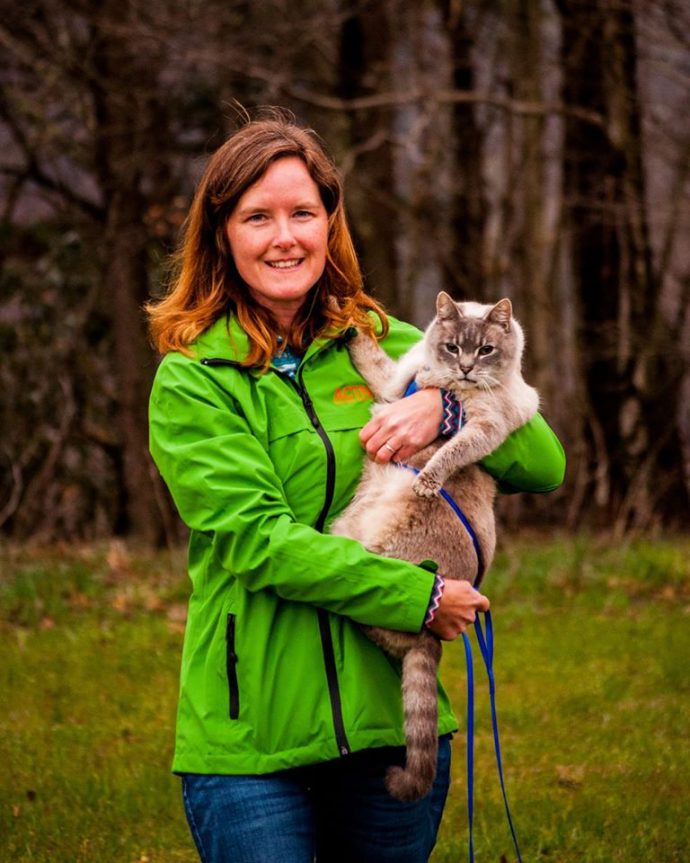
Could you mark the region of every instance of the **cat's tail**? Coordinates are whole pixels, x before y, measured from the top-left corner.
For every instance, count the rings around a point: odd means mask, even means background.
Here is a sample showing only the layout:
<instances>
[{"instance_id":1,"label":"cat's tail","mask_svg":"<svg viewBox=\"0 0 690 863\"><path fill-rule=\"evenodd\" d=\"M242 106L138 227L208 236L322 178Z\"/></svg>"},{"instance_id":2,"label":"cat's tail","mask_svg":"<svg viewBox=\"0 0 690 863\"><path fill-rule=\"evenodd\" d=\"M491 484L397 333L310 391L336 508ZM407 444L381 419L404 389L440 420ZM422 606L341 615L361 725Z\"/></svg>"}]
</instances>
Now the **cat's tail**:
<instances>
[{"instance_id":1,"label":"cat's tail","mask_svg":"<svg viewBox=\"0 0 690 863\"><path fill-rule=\"evenodd\" d=\"M430 791L436 775L438 741L437 670L440 662L442 649L440 641L429 633L424 633L417 644L405 654L402 664L402 682L406 746L406 767L393 766L388 769L386 777L386 786L390 794L397 799L407 802L420 799Z\"/></svg>"}]
</instances>

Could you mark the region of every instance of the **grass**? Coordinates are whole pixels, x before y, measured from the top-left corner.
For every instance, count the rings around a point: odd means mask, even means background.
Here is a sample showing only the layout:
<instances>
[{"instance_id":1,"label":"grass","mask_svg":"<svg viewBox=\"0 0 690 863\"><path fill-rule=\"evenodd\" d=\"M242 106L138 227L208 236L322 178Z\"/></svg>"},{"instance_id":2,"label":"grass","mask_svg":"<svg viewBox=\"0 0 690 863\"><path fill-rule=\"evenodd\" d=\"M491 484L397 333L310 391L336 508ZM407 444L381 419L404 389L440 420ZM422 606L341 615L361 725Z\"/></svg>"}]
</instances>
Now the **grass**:
<instances>
[{"instance_id":1,"label":"grass","mask_svg":"<svg viewBox=\"0 0 690 863\"><path fill-rule=\"evenodd\" d=\"M636 542L615 547L585 536L572 539L510 541L498 557L485 587L493 602L499 717L508 792L525 863L538 863L679 863L690 859L690 783L690 686L687 673L690 654L690 540L683 538ZM79 549L0 548L0 692L3 708L0 718L0 860L21 863L115 863L197 861L182 813L177 780L169 774L179 658L187 587L182 556L139 554L114 545ZM476 688L476 863L514 860L493 757L485 680L475 648ZM456 735L454 781L433 863L466 860L464 737ZM463 725L465 676L463 648L457 643L444 650L444 676Z\"/></svg>"}]
</instances>

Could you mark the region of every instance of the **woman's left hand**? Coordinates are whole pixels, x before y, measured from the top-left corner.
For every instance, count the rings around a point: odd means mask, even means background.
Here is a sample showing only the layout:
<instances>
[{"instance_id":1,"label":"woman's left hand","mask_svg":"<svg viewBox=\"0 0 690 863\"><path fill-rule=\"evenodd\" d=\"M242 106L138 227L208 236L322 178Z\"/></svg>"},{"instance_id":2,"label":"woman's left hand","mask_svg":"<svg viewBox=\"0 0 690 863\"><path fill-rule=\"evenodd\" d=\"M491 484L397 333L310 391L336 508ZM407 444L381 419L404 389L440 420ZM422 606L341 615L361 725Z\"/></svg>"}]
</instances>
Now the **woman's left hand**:
<instances>
[{"instance_id":1,"label":"woman's left hand","mask_svg":"<svg viewBox=\"0 0 690 863\"><path fill-rule=\"evenodd\" d=\"M392 460L403 461L437 439L443 415L442 401L439 390L434 388L420 390L409 396L379 408L374 416L363 428L360 433L360 439L369 456L379 463L385 463Z\"/></svg>"}]
</instances>

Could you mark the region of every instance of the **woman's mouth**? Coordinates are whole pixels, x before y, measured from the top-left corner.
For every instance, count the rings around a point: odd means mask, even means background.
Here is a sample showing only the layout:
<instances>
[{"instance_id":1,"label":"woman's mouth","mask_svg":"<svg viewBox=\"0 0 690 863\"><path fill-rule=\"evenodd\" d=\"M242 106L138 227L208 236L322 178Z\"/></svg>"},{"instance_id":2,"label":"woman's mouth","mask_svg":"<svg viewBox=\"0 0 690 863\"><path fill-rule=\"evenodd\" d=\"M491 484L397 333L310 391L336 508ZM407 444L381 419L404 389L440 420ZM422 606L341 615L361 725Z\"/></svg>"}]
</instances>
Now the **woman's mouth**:
<instances>
[{"instance_id":1,"label":"woman's mouth","mask_svg":"<svg viewBox=\"0 0 690 863\"><path fill-rule=\"evenodd\" d=\"M294 259L278 260L270 261L266 261L267 265L274 269L285 270L290 270L299 266L303 260L302 258L296 258Z\"/></svg>"}]
</instances>

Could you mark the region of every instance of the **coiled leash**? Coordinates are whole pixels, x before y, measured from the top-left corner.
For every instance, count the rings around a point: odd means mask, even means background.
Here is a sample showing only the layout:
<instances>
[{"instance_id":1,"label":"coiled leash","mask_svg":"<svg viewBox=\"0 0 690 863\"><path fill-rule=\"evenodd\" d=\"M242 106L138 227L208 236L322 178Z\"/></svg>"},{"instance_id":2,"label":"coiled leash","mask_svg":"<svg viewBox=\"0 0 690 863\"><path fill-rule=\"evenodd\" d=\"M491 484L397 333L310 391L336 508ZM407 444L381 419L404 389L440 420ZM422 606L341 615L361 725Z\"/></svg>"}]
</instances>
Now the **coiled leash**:
<instances>
[{"instance_id":1,"label":"coiled leash","mask_svg":"<svg viewBox=\"0 0 690 863\"><path fill-rule=\"evenodd\" d=\"M494 638L491 614L488 610L485 614L485 632L478 614L474 623L476 637L488 676L491 714L496 762L505 810L518 862L523 863L508 801L502 764L495 694L496 687L493 669L493 656ZM468 851L469 863L474 863L473 823L474 819L474 676L472 650L469 637L466 633L462 633L465 651L467 671L467 727L466 744L468 828L469 832ZM472 525L457 503L442 487L438 492L462 523L472 542L478 560L478 572L474 583L475 589L484 573L485 568L480 546ZM421 471L409 465L397 462L391 462L397 466L408 469L417 475Z\"/></svg>"}]
</instances>

